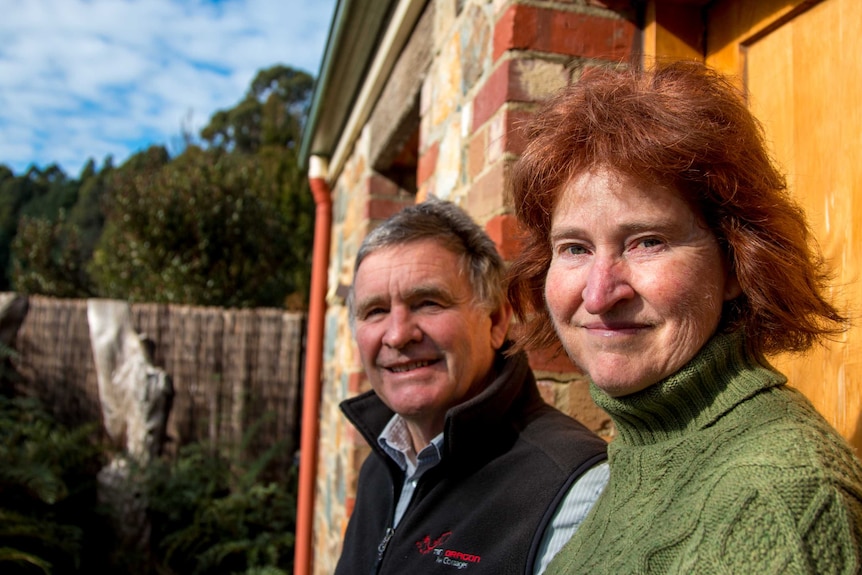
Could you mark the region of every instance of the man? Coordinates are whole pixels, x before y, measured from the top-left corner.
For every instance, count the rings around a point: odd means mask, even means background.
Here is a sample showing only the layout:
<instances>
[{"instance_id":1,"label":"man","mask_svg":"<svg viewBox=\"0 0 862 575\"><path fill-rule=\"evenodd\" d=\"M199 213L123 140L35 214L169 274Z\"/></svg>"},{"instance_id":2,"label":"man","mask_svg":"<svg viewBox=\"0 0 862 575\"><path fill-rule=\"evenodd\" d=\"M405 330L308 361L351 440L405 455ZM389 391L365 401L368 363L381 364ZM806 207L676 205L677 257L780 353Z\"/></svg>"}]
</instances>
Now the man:
<instances>
[{"instance_id":1,"label":"man","mask_svg":"<svg viewBox=\"0 0 862 575\"><path fill-rule=\"evenodd\" d=\"M451 203L433 199L401 211L373 231L364 241L357 256L349 302L351 324L372 391L341 403L342 411L373 447L361 470L355 508L350 520L336 574L407 574L451 573L453 569L475 574L539 574L584 517L608 480L604 441L542 400L524 354L506 355L510 307L505 297L505 267L491 240L464 211Z\"/></svg>"}]
</instances>

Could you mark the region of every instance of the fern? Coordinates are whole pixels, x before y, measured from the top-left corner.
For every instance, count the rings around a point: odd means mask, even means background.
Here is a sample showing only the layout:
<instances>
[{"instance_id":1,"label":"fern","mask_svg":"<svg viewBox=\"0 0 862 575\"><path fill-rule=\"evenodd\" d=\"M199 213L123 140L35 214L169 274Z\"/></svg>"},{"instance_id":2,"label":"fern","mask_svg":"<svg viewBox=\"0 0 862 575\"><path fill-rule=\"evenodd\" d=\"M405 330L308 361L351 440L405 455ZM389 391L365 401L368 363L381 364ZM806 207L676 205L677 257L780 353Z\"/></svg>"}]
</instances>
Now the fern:
<instances>
[{"instance_id":1,"label":"fern","mask_svg":"<svg viewBox=\"0 0 862 575\"><path fill-rule=\"evenodd\" d=\"M5 547L0 547L0 564L5 563L11 563L21 565L31 565L41 570L45 575L51 575L51 564L34 555L17 549Z\"/></svg>"},{"instance_id":2,"label":"fern","mask_svg":"<svg viewBox=\"0 0 862 575\"><path fill-rule=\"evenodd\" d=\"M89 502L79 501L76 496L88 491L94 494L94 476L99 463L99 449L89 438L96 426L87 426L72 430L65 429L54 421L35 399L0 397L0 550L0 565L29 565L47 573L72 573L80 565L84 542L84 528L76 522L92 514L82 511L81 505L92 507Z\"/></svg>"},{"instance_id":3,"label":"fern","mask_svg":"<svg viewBox=\"0 0 862 575\"><path fill-rule=\"evenodd\" d=\"M282 444L274 446L248 464L243 463L243 453L251 444L251 437L261 426L256 424L248 430L241 447L227 458L202 445L190 446L182 450L174 464L160 463L148 471L150 508L153 512L154 542L163 562L172 572L196 575L224 574L279 575L290 573L293 557L296 505L296 477L294 472L282 483L259 481L265 469L285 448Z\"/></svg>"}]
</instances>

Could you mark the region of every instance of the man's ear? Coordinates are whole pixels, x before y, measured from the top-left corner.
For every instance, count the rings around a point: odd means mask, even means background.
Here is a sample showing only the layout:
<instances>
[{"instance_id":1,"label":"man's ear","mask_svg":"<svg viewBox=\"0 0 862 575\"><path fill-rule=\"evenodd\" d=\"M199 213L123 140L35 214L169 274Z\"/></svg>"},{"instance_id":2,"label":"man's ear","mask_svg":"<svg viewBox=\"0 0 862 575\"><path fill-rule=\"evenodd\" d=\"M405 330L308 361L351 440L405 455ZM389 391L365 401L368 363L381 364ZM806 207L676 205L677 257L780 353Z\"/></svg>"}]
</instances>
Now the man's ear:
<instances>
[{"instance_id":1,"label":"man's ear","mask_svg":"<svg viewBox=\"0 0 862 575\"><path fill-rule=\"evenodd\" d=\"M512 308L508 301L504 301L501 306L490 314L491 324L491 339L492 345L495 350L499 349L505 341L507 336L512 315Z\"/></svg>"},{"instance_id":2,"label":"man's ear","mask_svg":"<svg viewBox=\"0 0 862 575\"><path fill-rule=\"evenodd\" d=\"M724 301L730 301L741 295L742 291L740 284L736 275L733 271L729 271L725 280L724 293L723 292Z\"/></svg>"}]
</instances>

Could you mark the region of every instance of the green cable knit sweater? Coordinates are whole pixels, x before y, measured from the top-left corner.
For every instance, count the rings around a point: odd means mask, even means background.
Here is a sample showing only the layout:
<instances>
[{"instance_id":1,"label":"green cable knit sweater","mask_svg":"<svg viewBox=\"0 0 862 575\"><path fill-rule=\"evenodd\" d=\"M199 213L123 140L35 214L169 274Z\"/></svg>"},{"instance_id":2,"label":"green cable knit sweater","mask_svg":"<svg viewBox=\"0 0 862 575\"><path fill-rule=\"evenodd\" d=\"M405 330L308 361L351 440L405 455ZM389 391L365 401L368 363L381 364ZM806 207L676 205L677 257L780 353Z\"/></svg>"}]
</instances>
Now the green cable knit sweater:
<instances>
[{"instance_id":1,"label":"green cable knit sweater","mask_svg":"<svg viewBox=\"0 0 862 575\"><path fill-rule=\"evenodd\" d=\"M546 570L546 575L573 574L809 574L858 573L862 554L862 466L844 440L832 429L801 394L784 385L787 379L745 351L742 335L716 336L679 372L646 390L621 398L611 398L593 385L592 397L614 420L619 436L609 445L610 481L587 519Z\"/></svg>"}]
</instances>

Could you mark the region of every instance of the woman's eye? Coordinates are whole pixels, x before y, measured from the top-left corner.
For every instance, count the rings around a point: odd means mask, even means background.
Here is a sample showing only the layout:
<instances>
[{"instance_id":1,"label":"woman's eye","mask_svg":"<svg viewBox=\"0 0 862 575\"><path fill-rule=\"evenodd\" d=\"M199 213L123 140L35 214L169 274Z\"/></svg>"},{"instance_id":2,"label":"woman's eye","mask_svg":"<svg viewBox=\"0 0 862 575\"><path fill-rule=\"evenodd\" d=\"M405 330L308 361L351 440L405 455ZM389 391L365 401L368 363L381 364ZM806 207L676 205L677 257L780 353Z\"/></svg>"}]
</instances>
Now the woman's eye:
<instances>
[{"instance_id":1,"label":"woman's eye","mask_svg":"<svg viewBox=\"0 0 862 575\"><path fill-rule=\"evenodd\" d=\"M568 244L561 247L561 252L567 255L581 255L587 253L587 251L585 247L579 244Z\"/></svg>"}]
</instances>

